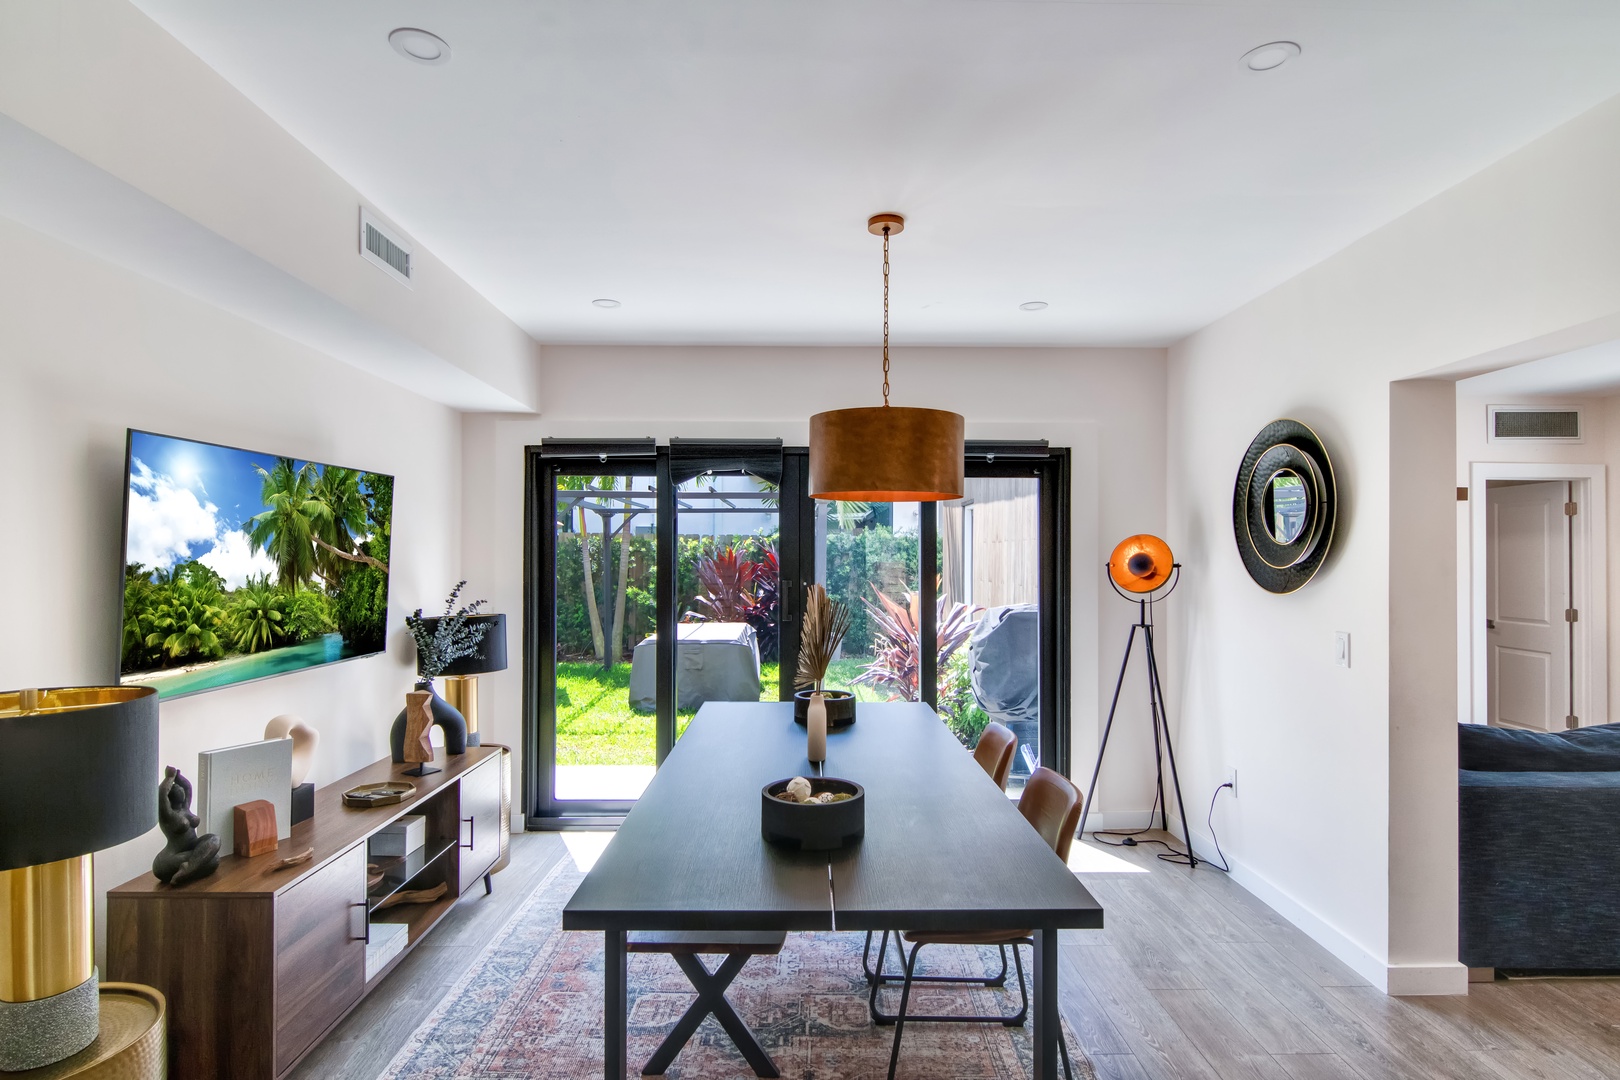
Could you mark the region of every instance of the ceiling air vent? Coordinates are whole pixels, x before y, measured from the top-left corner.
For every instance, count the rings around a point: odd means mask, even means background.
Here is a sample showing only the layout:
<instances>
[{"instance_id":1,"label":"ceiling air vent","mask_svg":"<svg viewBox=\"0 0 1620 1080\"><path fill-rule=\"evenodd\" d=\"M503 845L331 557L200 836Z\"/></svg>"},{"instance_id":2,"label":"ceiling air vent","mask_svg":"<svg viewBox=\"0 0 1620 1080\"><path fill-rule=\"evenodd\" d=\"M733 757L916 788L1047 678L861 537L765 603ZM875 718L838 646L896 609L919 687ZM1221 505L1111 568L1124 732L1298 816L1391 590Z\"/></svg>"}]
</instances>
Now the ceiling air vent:
<instances>
[{"instance_id":1,"label":"ceiling air vent","mask_svg":"<svg viewBox=\"0 0 1620 1080\"><path fill-rule=\"evenodd\" d=\"M412 267L412 251L400 234L377 221L363 206L360 212L360 255L407 286L411 285Z\"/></svg>"},{"instance_id":2,"label":"ceiling air vent","mask_svg":"<svg viewBox=\"0 0 1620 1080\"><path fill-rule=\"evenodd\" d=\"M1525 440L1574 443L1581 441L1581 418L1579 409L1570 407L1546 407L1492 406L1488 408L1490 441Z\"/></svg>"}]
</instances>

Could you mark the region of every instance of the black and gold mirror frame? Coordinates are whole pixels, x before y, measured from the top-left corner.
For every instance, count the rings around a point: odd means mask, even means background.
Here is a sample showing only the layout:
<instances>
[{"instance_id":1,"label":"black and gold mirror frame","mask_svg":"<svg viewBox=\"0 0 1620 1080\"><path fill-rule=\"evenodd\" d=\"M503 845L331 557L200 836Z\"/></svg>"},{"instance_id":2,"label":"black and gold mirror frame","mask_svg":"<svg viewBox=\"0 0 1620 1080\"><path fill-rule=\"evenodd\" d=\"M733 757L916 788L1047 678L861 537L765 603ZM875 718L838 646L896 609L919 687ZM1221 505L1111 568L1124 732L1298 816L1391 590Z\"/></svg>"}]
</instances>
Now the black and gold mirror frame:
<instances>
[{"instance_id":1,"label":"black and gold mirror frame","mask_svg":"<svg viewBox=\"0 0 1620 1080\"><path fill-rule=\"evenodd\" d=\"M1324 563L1333 537L1337 508L1336 487L1331 461L1319 438L1309 427L1293 419L1279 419L1265 426L1246 450L1233 489L1233 527L1240 556L1250 576L1262 587L1274 593L1291 593L1311 580Z\"/></svg>"}]
</instances>

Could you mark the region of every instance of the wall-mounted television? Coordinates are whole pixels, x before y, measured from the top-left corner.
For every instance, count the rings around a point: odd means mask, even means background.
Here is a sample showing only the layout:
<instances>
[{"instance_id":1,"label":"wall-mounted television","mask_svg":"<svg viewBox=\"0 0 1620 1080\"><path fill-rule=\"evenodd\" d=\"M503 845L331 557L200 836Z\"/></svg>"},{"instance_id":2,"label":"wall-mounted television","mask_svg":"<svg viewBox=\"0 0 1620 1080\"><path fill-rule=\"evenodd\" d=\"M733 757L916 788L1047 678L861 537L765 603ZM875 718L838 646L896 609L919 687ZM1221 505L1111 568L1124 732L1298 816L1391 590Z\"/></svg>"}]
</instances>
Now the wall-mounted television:
<instances>
[{"instance_id":1,"label":"wall-mounted television","mask_svg":"<svg viewBox=\"0 0 1620 1080\"><path fill-rule=\"evenodd\" d=\"M385 647L393 490L393 476L130 429L126 456L120 682L154 686L162 698L171 698L382 652Z\"/></svg>"}]
</instances>

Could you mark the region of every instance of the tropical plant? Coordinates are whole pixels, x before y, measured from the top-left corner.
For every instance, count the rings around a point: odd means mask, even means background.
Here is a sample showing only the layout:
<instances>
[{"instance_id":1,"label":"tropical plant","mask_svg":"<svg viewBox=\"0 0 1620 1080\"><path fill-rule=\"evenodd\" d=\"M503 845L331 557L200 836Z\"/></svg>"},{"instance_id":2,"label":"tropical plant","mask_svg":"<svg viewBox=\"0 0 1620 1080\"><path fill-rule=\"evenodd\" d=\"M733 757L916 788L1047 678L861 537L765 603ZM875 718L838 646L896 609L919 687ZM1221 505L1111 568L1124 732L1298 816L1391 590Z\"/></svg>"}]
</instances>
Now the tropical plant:
<instances>
[{"instance_id":1,"label":"tropical plant","mask_svg":"<svg viewBox=\"0 0 1620 1080\"><path fill-rule=\"evenodd\" d=\"M341 576L332 599L331 610L332 620L347 646L362 652L377 651L384 648L387 628L386 619L389 578L387 569L391 554L391 534L393 478L385 475L368 474L365 489L368 536L360 545L368 560Z\"/></svg>"},{"instance_id":2,"label":"tropical plant","mask_svg":"<svg viewBox=\"0 0 1620 1080\"><path fill-rule=\"evenodd\" d=\"M224 649L217 632L224 613L217 603L220 598L219 590L207 581L198 583L185 576L178 576L169 583L152 619L153 631L147 636L146 645L160 647L170 659L176 660L195 655L205 658L213 658L223 655Z\"/></svg>"},{"instance_id":3,"label":"tropical plant","mask_svg":"<svg viewBox=\"0 0 1620 1080\"><path fill-rule=\"evenodd\" d=\"M315 498L326 507L328 513L314 524L312 538L315 544L316 569L325 581L331 584L358 564L370 564L386 573L388 567L361 550L356 538L367 530L369 505L361 484L362 472L334 466L325 466L312 486Z\"/></svg>"},{"instance_id":4,"label":"tropical plant","mask_svg":"<svg viewBox=\"0 0 1620 1080\"><path fill-rule=\"evenodd\" d=\"M231 638L236 648L247 653L259 652L273 647L290 633L286 624L286 594L271 585L266 574L248 578L248 581L231 596L229 625Z\"/></svg>"},{"instance_id":5,"label":"tropical plant","mask_svg":"<svg viewBox=\"0 0 1620 1080\"><path fill-rule=\"evenodd\" d=\"M121 665L126 670L147 660L151 655L145 639L154 631L152 620L159 593L143 563L135 562L126 565L124 593L121 653Z\"/></svg>"},{"instance_id":6,"label":"tropical plant","mask_svg":"<svg viewBox=\"0 0 1620 1080\"><path fill-rule=\"evenodd\" d=\"M800 649L795 686L801 689L807 688L822 689L827 672L851 624L851 612L847 606L830 598L820 583L807 586L800 641Z\"/></svg>"},{"instance_id":7,"label":"tropical plant","mask_svg":"<svg viewBox=\"0 0 1620 1080\"><path fill-rule=\"evenodd\" d=\"M972 690L969 660L965 653L958 651L940 667L937 701L939 714L950 730L965 747L974 747L990 719Z\"/></svg>"},{"instance_id":8,"label":"tropical plant","mask_svg":"<svg viewBox=\"0 0 1620 1080\"><path fill-rule=\"evenodd\" d=\"M477 600L458 609L454 606L467 581L462 580L450 591L444 614L431 629L427 626L420 607L406 619L406 625L416 644L419 656L418 666L422 678L431 681L457 660L474 654L489 628L489 623L472 623L468 621L487 601Z\"/></svg>"},{"instance_id":9,"label":"tropical plant","mask_svg":"<svg viewBox=\"0 0 1620 1080\"><path fill-rule=\"evenodd\" d=\"M851 682L857 685L867 685L888 694L890 700L920 701L920 676L922 655L920 595L908 592L898 604L873 585L880 605L863 600L869 615L878 630L874 658ZM936 624L939 664L943 667L949 658L971 634L974 619L983 609L949 601L942 597L938 601Z\"/></svg>"},{"instance_id":10,"label":"tropical plant","mask_svg":"<svg viewBox=\"0 0 1620 1080\"><path fill-rule=\"evenodd\" d=\"M749 559L733 544L700 557L695 567L699 590L687 615L694 621L746 623L754 629L762 659L775 659L779 645L778 614L780 605L779 582L779 562L774 546L768 547L757 561Z\"/></svg>"},{"instance_id":11,"label":"tropical plant","mask_svg":"<svg viewBox=\"0 0 1620 1080\"><path fill-rule=\"evenodd\" d=\"M312 463L297 467L291 458L280 457L270 470L254 465L262 480L260 497L267 509L243 523L243 530L256 550L262 548L277 566L278 582L283 588L294 589L309 582L317 571L315 537L332 531L332 510L315 492L319 475Z\"/></svg>"},{"instance_id":12,"label":"tropical plant","mask_svg":"<svg viewBox=\"0 0 1620 1080\"><path fill-rule=\"evenodd\" d=\"M337 628L331 599L321 590L305 589L290 594L287 610L287 629L291 639L300 642L311 640L332 632Z\"/></svg>"}]
</instances>

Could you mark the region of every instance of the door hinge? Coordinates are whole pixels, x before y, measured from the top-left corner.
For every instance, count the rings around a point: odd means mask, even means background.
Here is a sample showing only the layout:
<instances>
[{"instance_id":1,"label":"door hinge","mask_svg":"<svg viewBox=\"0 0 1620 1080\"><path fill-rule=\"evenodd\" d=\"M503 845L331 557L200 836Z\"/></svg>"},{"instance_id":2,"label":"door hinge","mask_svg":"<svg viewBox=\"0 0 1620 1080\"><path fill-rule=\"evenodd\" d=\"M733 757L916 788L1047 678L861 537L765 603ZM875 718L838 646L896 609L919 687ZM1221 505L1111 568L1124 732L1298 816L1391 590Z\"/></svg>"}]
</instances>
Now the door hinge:
<instances>
[{"instance_id":1,"label":"door hinge","mask_svg":"<svg viewBox=\"0 0 1620 1080\"><path fill-rule=\"evenodd\" d=\"M1579 614L1577 609L1571 608L1567 608L1565 612L1565 620L1569 623L1574 623L1578 621Z\"/></svg>"},{"instance_id":2,"label":"door hinge","mask_svg":"<svg viewBox=\"0 0 1620 1080\"><path fill-rule=\"evenodd\" d=\"M1456 488L1457 497L1457 501L1462 502L1468 501L1469 493L1469 488L1460 486Z\"/></svg>"},{"instance_id":3,"label":"door hinge","mask_svg":"<svg viewBox=\"0 0 1620 1080\"><path fill-rule=\"evenodd\" d=\"M1573 501L1567 501L1564 505L1564 514L1571 517L1576 516L1578 508L1577 502Z\"/></svg>"},{"instance_id":4,"label":"door hinge","mask_svg":"<svg viewBox=\"0 0 1620 1080\"><path fill-rule=\"evenodd\" d=\"M1575 729L1578 725L1578 716L1570 715L1565 718L1567 729Z\"/></svg>"}]
</instances>

